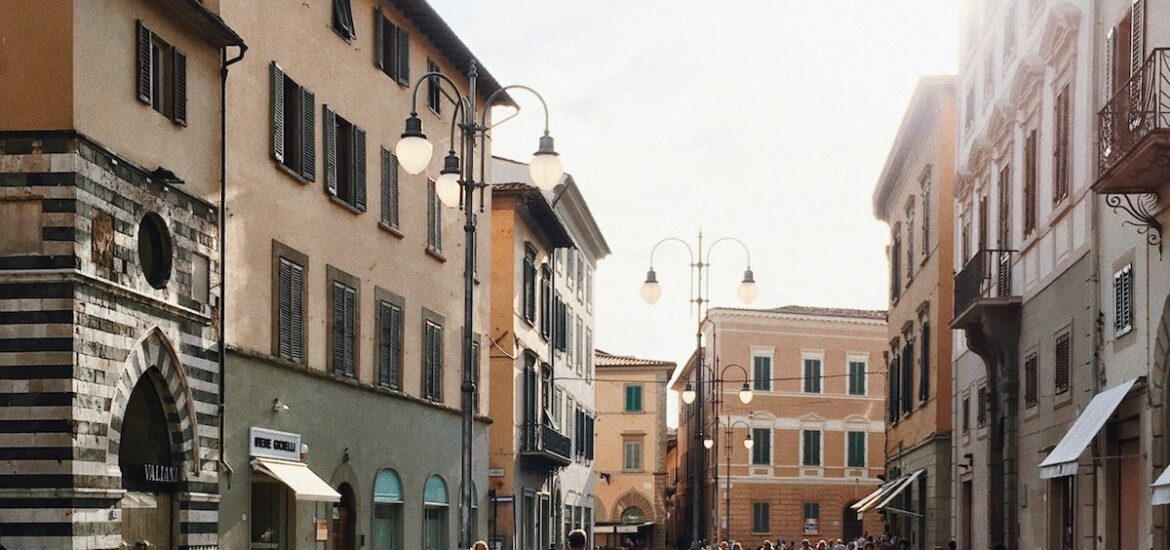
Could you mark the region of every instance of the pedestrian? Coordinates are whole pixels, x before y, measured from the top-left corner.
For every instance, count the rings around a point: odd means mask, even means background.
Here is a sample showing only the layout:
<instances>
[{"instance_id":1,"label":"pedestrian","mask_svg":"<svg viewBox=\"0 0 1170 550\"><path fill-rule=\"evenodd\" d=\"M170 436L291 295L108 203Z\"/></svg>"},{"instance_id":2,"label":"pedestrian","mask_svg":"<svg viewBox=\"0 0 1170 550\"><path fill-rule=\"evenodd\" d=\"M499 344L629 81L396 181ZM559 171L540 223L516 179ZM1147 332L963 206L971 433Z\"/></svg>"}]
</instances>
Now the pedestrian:
<instances>
[{"instance_id":1,"label":"pedestrian","mask_svg":"<svg viewBox=\"0 0 1170 550\"><path fill-rule=\"evenodd\" d=\"M582 529L575 529L570 531L566 538L568 550L584 550L587 543L587 535Z\"/></svg>"},{"instance_id":2,"label":"pedestrian","mask_svg":"<svg viewBox=\"0 0 1170 550\"><path fill-rule=\"evenodd\" d=\"M898 550L910 550L911 546L910 541L904 538L899 541L898 546Z\"/></svg>"},{"instance_id":3,"label":"pedestrian","mask_svg":"<svg viewBox=\"0 0 1170 550\"><path fill-rule=\"evenodd\" d=\"M832 550L846 550L845 546L842 540L843 539L837 538L835 544L832 548Z\"/></svg>"},{"instance_id":4,"label":"pedestrian","mask_svg":"<svg viewBox=\"0 0 1170 550\"><path fill-rule=\"evenodd\" d=\"M737 541L732 545L732 550L743 550L743 548L742 544L738 541Z\"/></svg>"},{"instance_id":5,"label":"pedestrian","mask_svg":"<svg viewBox=\"0 0 1170 550\"><path fill-rule=\"evenodd\" d=\"M486 542L482 540L478 540L473 543L472 550L490 550Z\"/></svg>"},{"instance_id":6,"label":"pedestrian","mask_svg":"<svg viewBox=\"0 0 1170 550\"><path fill-rule=\"evenodd\" d=\"M809 540L807 539L802 539L801 544L801 550L812 550L812 547Z\"/></svg>"},{"instance_id":7,"label":"pedestrian","mask_svg":"<svg viewBox=\"0 0 1170 550\"><path fill-rule=\"evenodd\" d=\"M951 539L948 544L949 550L957 550L957 544L955 540Z\"/></svg>"},{"instance_id":8,"label":"pedestrian","mask_svg":"<svg viewBox=\"0 0 1170 550\"><path fill-rule=\"evenodd\" d=\"M729 546L727 541L726 540L719 542L719 546L720 550L728 550Z\"/></svg>"}]
</instances>

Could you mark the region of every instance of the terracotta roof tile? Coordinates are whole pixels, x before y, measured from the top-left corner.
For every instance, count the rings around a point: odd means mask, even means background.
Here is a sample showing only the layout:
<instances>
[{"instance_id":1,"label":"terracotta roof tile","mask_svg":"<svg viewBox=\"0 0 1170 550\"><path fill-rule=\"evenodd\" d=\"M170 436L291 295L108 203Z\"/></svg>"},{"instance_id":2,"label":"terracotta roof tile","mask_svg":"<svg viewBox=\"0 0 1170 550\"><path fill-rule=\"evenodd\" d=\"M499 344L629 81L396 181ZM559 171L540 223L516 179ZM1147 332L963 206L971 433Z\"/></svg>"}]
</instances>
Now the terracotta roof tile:
<instances>
[{"instance_id":1,"label":"terracotta roof tile","mask_svg":"<svg viewBox=\"0 0 1170 550\"><path fill-rule=\"evenodd\" d=\"M598 349L594 353L596 367L606 367L653 366L674 367L676 363L668 361L648 359L629 356L611 354Z\"/></svg>"}]
</instances>

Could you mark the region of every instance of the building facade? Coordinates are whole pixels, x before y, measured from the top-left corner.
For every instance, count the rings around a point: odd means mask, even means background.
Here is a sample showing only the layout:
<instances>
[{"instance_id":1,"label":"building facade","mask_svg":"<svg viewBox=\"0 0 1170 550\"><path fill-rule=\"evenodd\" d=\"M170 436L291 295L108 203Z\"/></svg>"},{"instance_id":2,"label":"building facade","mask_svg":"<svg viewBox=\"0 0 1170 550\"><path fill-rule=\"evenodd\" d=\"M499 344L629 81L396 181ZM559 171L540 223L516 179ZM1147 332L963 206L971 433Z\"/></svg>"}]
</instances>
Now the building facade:
<instances>
[{"instance_id":1,"label":"building facade","mask_svg":"<svg viewBox=\"0 0 1170 550\"><path fill-rule=\"evenodd\" d=\"M853 506L880 486L884 469L886 382L881 369L888 340L884 311L787 306L773 309L711 308L702 326L704 364L713 366L709 379L721 381L705 389L708 422L699 439L693 438L696 405L682 406L679 424L680 472L686 476L689 451L701 444L706 455L705 500L700 506L710 540L737 540L753 548L764 540L837 539L882 532L884 526L876 510L859 513ZM695 376L693 359L675 376L674 389L683 391ZM744 404L739 396L746 382L752 394L749 402ZM744 443L751 436L750 450Z\"/></svg>"},{"instance_id":2,"label":"building facade","mask_svg":"<svg viewBox=\"0 0 1170 550\"><path fill-rule=\"evenodd\" d=\"M109 5L87 2L0 2L0 56L6 60L0 73L0 239L0 503L0 547L119 549L145 541L172 549L217 546L222 387L219 377L219 190L222 137L220 90L220 61L238 53L244 41L214 13L198 3L130 1Z\"/></svg>"},{"instance_id":3,"label":"building facade","mask_svg":"<svg viewBox=\"0 0 1170 550\"><path fill-rule=\"evenodd\" d=\"M924 77L918 84L875 190L873 204L876 217L889 225L892 234L887 253L890 269L890 303L887 321L889 344L887 372L887 425L885 445L886 480L891 483L872 507L885 511L890 533L911 541L912 548L923 550L946 544L952 538L951 519L952 422L951 337L948 325L952 309L953 275L951 264L953 240L953 208L955 77ZM902 484L897 494L890 494L897 486L892 483L915 475L914 481Z\"/></svg>"},{"instance_id":4,"label":"building facade","mask_svg":"<svg viewBox=\"0 0 1170 550\"><path fill-rule=\"evenodd\" d=\"M597 350L595 354L598 421L599 427L595 434L597 480L595 486L597 507L596 545L606 549L651 547L661 549L666 547L668 518L667 507L667 385L676 365L671 362L616 355Z\"/></svg>"}]
</instances>

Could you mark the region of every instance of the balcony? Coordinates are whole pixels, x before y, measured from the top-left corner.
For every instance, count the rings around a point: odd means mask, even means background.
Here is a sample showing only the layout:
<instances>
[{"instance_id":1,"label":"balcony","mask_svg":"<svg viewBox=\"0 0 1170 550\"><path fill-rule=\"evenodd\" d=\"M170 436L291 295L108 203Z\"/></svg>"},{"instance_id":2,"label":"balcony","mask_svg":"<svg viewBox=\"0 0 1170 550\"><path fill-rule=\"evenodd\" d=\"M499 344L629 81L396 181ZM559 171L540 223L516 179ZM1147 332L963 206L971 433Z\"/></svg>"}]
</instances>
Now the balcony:
<instances>
[{"instance_id":1,"label":"balcony","mask_svg":"<svg viewBox=\"0 0 1170 550\"><path fill-rule=\"evenodd\" d=\"M1099 176L1092 189L1101 194L1137 194L1158 192L1170 176L1170 48L1155 49L1141 67L1119 91L1111 98L1098 115L1099 135Z\"/></svg>"},{"instance_id":2,"label":"balcony","mask_svg":"<svg viewBox=\"0 0 1170 550\"><path fill-rule=\"evenodd\" d=\"M1021 298L1013 289L1012 268L1018 252L1010 250L983 249L976 253L954 278L954 317L950 326L955 329L977 328L986 321L1004 316L1018 320Z\"/></svg>"},{"instance_id":3,"label":"balcony","mask_svg":"<svg viewBox=\"0 0 1170 550\"><path fill-rule=\"evenodd\" d=\"M560 433L553 427L542 423L532 422L526 422L522 428L521 456L524 466L528 469L539 471L553 471L571 464L572 452L572 444L570 439Z\"/></svg>"}]
</instances>

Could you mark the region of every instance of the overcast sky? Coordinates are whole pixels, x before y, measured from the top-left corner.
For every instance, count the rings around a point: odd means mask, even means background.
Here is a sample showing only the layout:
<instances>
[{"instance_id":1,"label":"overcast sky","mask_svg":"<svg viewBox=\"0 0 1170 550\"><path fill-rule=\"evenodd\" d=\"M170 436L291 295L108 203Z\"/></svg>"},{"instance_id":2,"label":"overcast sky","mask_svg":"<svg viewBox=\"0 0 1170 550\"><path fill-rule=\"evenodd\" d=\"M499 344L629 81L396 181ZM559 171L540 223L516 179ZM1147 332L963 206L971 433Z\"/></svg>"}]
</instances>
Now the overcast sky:
<instances>
[{"instance_id":1,"label":"overcast sky","mask_svg":"<svg viewBox=\"0 0 1170 550\"><path fill-rule=\"evenodd\" d=\"M728 2L609 0L430 0L436 9L502 84L528 84L543 93L551 112L551 130L567 171L574 176L614 253L600 264L596 278L596 347L614 353L683 362L694 349L695 318L688 313L688 253L677 244L662 245L654 261L664 293L656 306L645 305L639 294L654 243L674 235L693 243L700 228L707 239L734 236L748 243L760 292L753 308L792 304L883 309L886 305L888 279L884 254L888 228L872 216L871 194L919 75L955 73L957 64L957 2L950 0L761 0ZM536 147L542 121L538 102L515 93L525 113L495 131L495 153L526 162ZM729 242L713 250L710 291L714 305L739 306L735 291L745 266L742 252ZM677 422L673 398L669 424Z\"/></svg>"}]
</instances>

